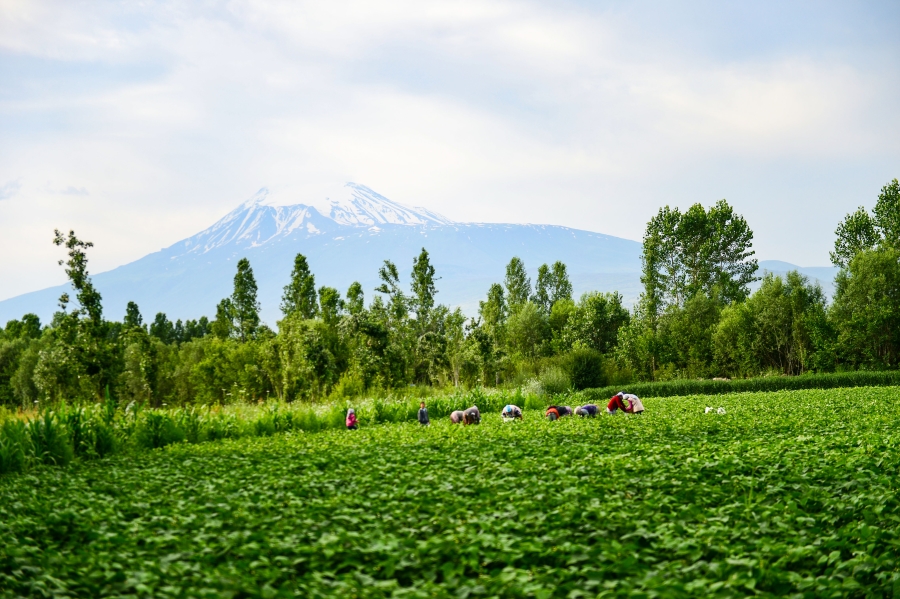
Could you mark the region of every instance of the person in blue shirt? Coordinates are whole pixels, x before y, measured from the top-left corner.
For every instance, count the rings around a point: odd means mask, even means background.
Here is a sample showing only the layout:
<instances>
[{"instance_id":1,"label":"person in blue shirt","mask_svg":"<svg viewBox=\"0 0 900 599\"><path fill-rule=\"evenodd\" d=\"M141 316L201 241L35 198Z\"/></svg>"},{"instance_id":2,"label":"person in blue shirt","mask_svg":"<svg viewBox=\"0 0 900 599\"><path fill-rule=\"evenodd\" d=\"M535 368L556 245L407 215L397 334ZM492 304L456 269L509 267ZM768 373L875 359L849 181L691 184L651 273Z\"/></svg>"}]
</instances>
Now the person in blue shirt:
<instances>
[{"instance_id":1,"label":"person in blue shirt","mask_svg":"<svg viewBox=\"0 0 900 599\"><path fill-rule=\"evenodd\" d=\"M420 402L420 408L418 412L418 420L421 425L426 426L430 424L430 422L425 402Z\"/></svg>"},{"instance_id":2,"label":"person in blue shirt","mask_svg":"<svg viewBox=\"0 0 900 599\"><path fill-rule=\"evenodd\" d=\"M600 410L598 406L594 404L586 404L586 405L579 407L575 409L575 414L584 417L595 417L599 414Z\"/></svg>"},{"instance_id":3,"label":"person in blue shirt","mask_svg":"<svg viewBox=\"0 0 900 599\"><path fill-rule=\"evenodd\" d=\"M503 409L501 413L501 417L505 420L523 420L523 415L522 410L518 406L512 405L506 405Z\"/></svg>"}]
</instances>

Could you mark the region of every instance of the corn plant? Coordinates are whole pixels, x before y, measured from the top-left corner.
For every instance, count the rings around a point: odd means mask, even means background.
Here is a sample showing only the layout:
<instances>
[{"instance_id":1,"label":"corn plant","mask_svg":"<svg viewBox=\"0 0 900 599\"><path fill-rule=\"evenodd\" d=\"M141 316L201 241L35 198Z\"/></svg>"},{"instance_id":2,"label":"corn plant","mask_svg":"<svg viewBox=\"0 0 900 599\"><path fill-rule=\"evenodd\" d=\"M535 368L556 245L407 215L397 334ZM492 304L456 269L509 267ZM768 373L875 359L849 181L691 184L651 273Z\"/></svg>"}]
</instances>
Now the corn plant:
<instances>
[{"instance_id":1,"label":"corn plant","mask_svg":"<svg viewBox=\"0 0 900 599\"><path fill-rule=\"evenodd\" d=\"M44 410L39 416L29 422L27 426L28 435L34 457L37 462L50 465L66 465L73 459L74 451L71 440L67 430L56 413L50 410Z\"/></svg>"},{"instance_id":2,"label":"corn plant","mask_svg":"<svg viewBox=\"0 0 900 599\"><path fill-rule=\"evenodd\" d=\"M32 454L30 442L26 425L21 420L12 419L3 421L0 425L0 474L19 472L25 468L27 457Z\"/></svg>"}]
</instances>

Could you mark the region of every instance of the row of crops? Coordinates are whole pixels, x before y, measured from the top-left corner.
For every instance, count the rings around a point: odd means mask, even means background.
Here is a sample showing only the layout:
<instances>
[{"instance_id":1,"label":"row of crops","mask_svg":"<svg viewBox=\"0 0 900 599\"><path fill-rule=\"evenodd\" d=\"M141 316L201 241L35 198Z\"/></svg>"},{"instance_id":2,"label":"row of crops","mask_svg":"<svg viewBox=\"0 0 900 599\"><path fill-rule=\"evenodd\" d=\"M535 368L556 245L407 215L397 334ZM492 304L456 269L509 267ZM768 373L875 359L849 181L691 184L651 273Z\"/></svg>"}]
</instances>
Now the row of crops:
<instances>
[{"instance_id":1,"label":"row of crops","mask_svg":"<svg viewBox=\"0 0 900 599\"><path fill-rule=\"evenodd\" d=\"M76 459L92 459L122 452L157 448L178 442L197 443L222 439L261 436L292 430L311 432L343 428L345 411L351 404L312 405L303 403L288 404L272 401L261 405L197 406L169 409L147 409L134 405L118 409L113 401L81 407L64 405L22 416L0 412L0 473L19 472L40 464L65 465ZM773 392L791 389L821 389L900 385L900 372L856 372L734 380L683 380L633 384L627 390L642 397L665 397L689 395L716 395L741 392ZM444 417L454 410L476 405L483 411L498 411L508 402L529 409L542 409L552 401L549 397L523 393L521 389L510 391L474 389L469 391L426 398L431 417ZM420 398L390 397L352 403L362 425L415 420ZM576 405L587 403L604 403L620 388L609 387L565 394L551 398L554 403Z\"/></svg>"},{"instance_id":2,"label":"row of crops","mask_svg":"<svg viewBox=\"0 0 900 599\"><path fill-rule=\"evenodd\" d=\"M345 411L351 404L313 405L302 403L269 402L263 405L197 406L169 409L147 409L134 405L118 409L113 401L81 407L64 405L22 416L0 412L0 473L19 472L40 464L66 465L74 459L93 459L117 453L156 448L179 442L196 443L222 439L261 436L292 430L311 432L343 428ZM688 395L715 395L740 392L775 391L794 389L900 385L900 372L856 372L735 380L680 380L628 385L628 391L643 397L664 397ZM523 393L521 389L510 391L476 389L449 395L439 395L426 399L432 418L447 416L454 410L476 405L483 411L498 411L509 402L530 409L542 409L551 402L551 398ZM353 404L362 426L390 422L415 421L420 399L405 397L363 400ZM620 388L610 387L565 394L552 398L553 402L563 404L605 403Z\"/></svg>"},{"instance_id":3,"label":"row of crops","mask_svg":"<svg viewBox=\"0 0 900 599\"><path fill-rule=\"evenodd\" d=\"M73 459L88 460L116 454L163 447L175 443L195 444L210 441L268 436L287 431L313 432L344 427L346 405L313 405L301 403L288 404L272 401L261 405L207 406L166 409L144 409L134 404L119 410L112 401L90 406L62 406L41 411L26 417L7 416L0 424L0 474L23 471L38 465L68 465ZM472 391L429 398L427 402L432 419L448 416L452 411L476 405L483 411L499 411L507 402L534 409L543 407L544 399L515 392L487 392L477 389ZM366 400L353 405L362 426L415 421L420 400L413 398Z\"/></svg>"},{"instance_id":4,"label":"row of crops","mask_svg":"<svg viewBox=\"0 0 900 599\"><path fill-rule=\"evenodd\" d=\"M705 413L711 399L701 396L647 401L643 417L545 420L534 410L521 422L504 423L488 409L481 427L453 427L443 418L424 428L412 422L363 427L355 434L332 430L228 439L218 443L176 443L159 450L74 462L70 468L36 468L0 481L0 596L139 597L664 597L889 597L900 591L900 500L897 483L900 472L900 388L864 388L718 396L713 403L727 414Z\"/></svg>"},{"instance_id":5,"label":"row of crops","mask_svg":"<svg viewBox=\"0 0 900 599\"><path fill-rule=\"evenodd\" d=\"M795 376L773 376L742 379L705 379L693 380L685 379L627 384L628 391L642 397L667 397L691 395L711 395L746 392L771 392L806 389L828 389L873 386L900 386L900 371L850 371L833 373L811 373ZM597 400L608 398L620 390L619 384L601 388L585 390L582 394L585 400Z\"/></svg>"}]
</instances>

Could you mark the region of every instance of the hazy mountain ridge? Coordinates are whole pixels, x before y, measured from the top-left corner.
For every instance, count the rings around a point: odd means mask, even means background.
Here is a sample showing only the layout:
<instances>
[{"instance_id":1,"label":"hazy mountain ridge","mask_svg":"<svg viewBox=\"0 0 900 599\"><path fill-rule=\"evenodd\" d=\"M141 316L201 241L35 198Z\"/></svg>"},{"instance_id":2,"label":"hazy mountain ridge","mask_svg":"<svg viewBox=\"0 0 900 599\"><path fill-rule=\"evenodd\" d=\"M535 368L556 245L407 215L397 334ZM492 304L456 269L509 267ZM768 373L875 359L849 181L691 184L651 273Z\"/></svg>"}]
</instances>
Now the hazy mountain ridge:
<instances>
[{"instance_id":1,"label":"hazy mountain ridge","mask_svg":"<svg viewBox=\"0 0 900 599\"><path fill-rule=\"evenodd\" d=\"M438 274L438 301L475 314L491 283L502 281L507 261L516 254L523 259L534 280L539 264L561 260L567 264L576 294L591 290L620 292L630 305L640 294L640 243L594 232L549 225L458 223L427 209L398 204L361 185L350 183L345 188L345 197L328 201L328 215L310 204L278 205L265 187L207 229L131 263L92 277L103 298L107 318L121 318L128 300L138 302L145 319L152 319L156 312L165 312L172 320L214 316L216 302L230 294L237 260L247 256L257 278L263 320L272 325L280 318L279 304L283 286L287 284L296 253L306 254L319 286L330 285L344 292L353 281L361 282L369 302L378 283L377 272L384 259L395 261L406 283L413 259L424 246L429 252ZM68 284L0 301L0 322L34 311L46 322L55 310L60 293L68 290ZM763 262L760 268L782 273L783 261ZM813 277L821 279L826 269L799 269L817 271Z\"/></svg>"}]
</instances>

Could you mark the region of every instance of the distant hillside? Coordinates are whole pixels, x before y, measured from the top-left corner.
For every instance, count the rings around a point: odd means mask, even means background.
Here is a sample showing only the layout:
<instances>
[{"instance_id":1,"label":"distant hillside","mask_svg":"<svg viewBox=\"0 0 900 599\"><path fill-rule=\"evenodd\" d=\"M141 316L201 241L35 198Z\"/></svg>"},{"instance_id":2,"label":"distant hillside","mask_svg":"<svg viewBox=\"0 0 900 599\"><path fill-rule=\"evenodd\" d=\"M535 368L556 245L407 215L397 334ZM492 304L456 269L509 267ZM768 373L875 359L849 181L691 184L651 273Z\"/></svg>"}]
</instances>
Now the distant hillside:
<instances>
[{"instance_id":1,"label":"distant hillside","mask_svg":"<svg viewBox=\"0 0 900 599\"><path fill-rule=\"evenodd\" d=\"M503 280L505 266L514 254L522 258L534 278L538 265L559 260L567 263L576 294L589 290L620 291L629 304L638 297L641 246L638 242L571 228L545 225L458 223L423 208L411 208L392 201L363 186L351 183L345 187L345 197L332 201L322 210L308 204L277 205L265 188L203 232L133 262L92 277L103 296L105 316L115 319L123 317L127 301L137 301L146 321L162 310L173 320L214 316L216 303L230 294L237 259L248 257L258 281L263 321L273 325L280 317L279 304L283 286L287 284L296 253L306 254L318 285L330 285L344 292L354 280L362 283L369 302L377 285L377 272L384 259L395 261L406 283L414 258L424 246L430 253L440 279L438 300L474 315L490 284ZM0 302L0 323L33 311L45 322L54 313L59 295L69 288L65 285L22 295Z\"/></svg>"}]
</instances>

